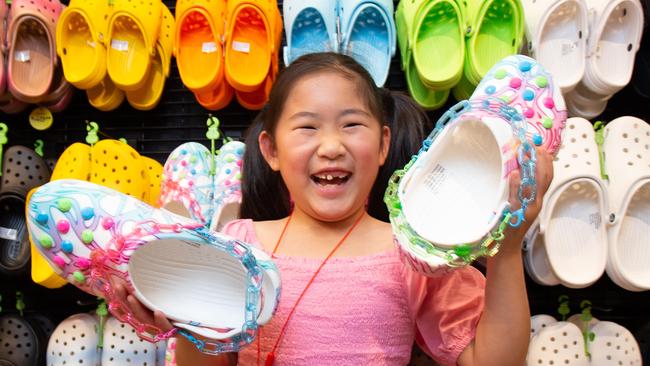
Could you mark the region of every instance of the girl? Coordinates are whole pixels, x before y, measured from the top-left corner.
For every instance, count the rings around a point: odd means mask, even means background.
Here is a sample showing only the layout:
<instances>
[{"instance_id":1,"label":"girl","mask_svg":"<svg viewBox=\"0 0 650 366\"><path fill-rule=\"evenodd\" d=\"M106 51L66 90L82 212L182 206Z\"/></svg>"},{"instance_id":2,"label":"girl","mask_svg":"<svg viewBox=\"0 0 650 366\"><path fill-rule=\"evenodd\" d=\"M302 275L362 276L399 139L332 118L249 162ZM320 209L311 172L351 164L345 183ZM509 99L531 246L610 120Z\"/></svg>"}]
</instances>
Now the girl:
<instances>
[{"instance_id":1,"label":"girl","mask_svg":"<svg viewBox=\"0 0 650 366\"><path fill-rule=\"evenodd\" d=\"M529 336L529 314L520 249L524 233L540 211L541 198L528 208L526 222L517 229L510 229L498 255L487 260L487 278L471 266L437 278L426 278L408 269L402 264L394 247L391 226L374 217L387 218L381 202L389 175L405 164L423 140L422 125L426 118L408 98L377 88L369 74L351 58L336 53L304 55L283 71L273 87L267 107L259 115L248 138L244 166L242 217L249 218L228 223L223 232L271 252L282 276L282 292L278 310L271 322L262 328L255 343L235 355L207 356L199 353L194 346L182 337L178 339L176 354L178 365L331 365L404 365L409 362L413 341L441 364L467 366L520 365L524 362ZM538 154L538 197L543 197L552 177L552 166L548 154L540 150ZM164 314L149 312L129 294L127 298L139 318L154 322L163 329L172 329ZM510 200L515 205L519 175L515 171L510 180L512 196Z\"/></svg>"}]
</instances>

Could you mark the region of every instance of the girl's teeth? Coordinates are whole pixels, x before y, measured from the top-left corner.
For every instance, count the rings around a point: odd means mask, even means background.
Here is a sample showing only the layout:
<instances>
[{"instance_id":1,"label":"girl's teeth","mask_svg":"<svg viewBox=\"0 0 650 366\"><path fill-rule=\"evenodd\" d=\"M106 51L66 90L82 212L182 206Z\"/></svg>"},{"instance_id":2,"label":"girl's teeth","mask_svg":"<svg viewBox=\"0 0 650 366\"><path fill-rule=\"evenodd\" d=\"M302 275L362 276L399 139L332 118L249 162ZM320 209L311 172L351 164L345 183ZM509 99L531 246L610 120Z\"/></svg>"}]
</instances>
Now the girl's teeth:
<instances>
[{"instance_id":1,"label":"girl's teeth","mask_svg":"<svg viewBox=\"0 0 650 366\"><path fill-rule=\"evenodd\" d=\"M333 176L331 175L327 175L326 179L328 180L332 180L333 178Z\"/></svg>"}]
</instances>

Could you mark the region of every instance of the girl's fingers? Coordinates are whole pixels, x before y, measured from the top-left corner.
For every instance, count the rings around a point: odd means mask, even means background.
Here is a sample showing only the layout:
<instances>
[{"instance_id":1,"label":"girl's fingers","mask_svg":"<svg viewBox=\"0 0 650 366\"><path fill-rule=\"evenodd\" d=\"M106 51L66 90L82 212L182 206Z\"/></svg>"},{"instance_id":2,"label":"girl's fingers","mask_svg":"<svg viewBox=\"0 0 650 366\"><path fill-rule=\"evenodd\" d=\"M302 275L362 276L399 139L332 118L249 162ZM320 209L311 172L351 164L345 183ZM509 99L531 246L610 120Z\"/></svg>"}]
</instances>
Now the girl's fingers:
<instances>
[{"instance_id":1,"label":"girl's fingers","mask_svg":"<svg viewBox=\"0 0 650 366\"><path fill-rule=\"evenodd\" d=\"M143 305L132 295L127 295L127 301L129 306L134 316L141 322L149 324L153 324L154 320L153 312L152 312Z\"/></svg>"},{"instance_id":2,"label":"girl's fingers","mask_svg":"<svg viewBox=\"0 0 650 366\"><path fill-rule=\"evenodd\" d=\"M162 330L166 332L170 330L174 327L169 320L165 315L165 314L160 311L154 311L154 324Z\"/></svg>"}]
</instances>

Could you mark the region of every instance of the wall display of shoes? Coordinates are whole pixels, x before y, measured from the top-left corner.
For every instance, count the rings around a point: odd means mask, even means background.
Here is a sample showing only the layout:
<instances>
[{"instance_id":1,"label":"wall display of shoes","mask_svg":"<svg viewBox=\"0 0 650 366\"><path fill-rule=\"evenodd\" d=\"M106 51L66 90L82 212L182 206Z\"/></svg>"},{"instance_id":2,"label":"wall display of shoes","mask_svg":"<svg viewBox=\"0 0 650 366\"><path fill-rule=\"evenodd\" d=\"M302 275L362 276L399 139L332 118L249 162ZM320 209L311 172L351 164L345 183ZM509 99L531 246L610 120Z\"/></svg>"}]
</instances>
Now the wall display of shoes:
<instances>
[{"instance_id":1,"label":"wall display of shoes","mask_svg":"<svg viewBox=\"0 0 650 366\"><path fill-rule=\"evenodd\" d=\"M156 1L153 8L124 9L121 1L75 0L57 2L13 0L10 6L0 0L0 16L8 20L0 35L6 41L0 67L0 121L9 126L2 156L0 207L7 211L0 218L0 270L0 338L20 324L26 335L8 340L25 350L21 356L34 362L83 359L92 364L119 364L126 353L151 365L163 365L165 344L127 344L133 332L113 318L103 321L104 349L99 354L89 345L97 342L98 302L95 296L82 291L81 277L70 268L62 278L51 267L61 258L72 258L82 247L63 245L66 223L45 228L34 216L30 238L24 207L31 189L51 181L51 186L65 185L65 179L83 179L85 193L104 186L120 192L119 199L139 198L153 212L160 206L214 229L227 222L237 208L239 167L244 144L217 139L214 152L205 131L209 111L218 117L220 135L239 140L266 99L279 70L302 54L329 50L351 55L366 67L377 84L412 95L434 122L460 99L486 97L492 90L484 78L497 82L493 64L518 51L536 59L551 75L564 100L569 117L554 163L555 177L545 199L545 207L523 244L533 328L545 330L532 335L528 364L551 361L582 366L611 356L628 364L650 359L649 338L650 273L647 266L650 211L650 109L646 108L650 94L650 36L645 35L649 0L400 0L326 0L311 4L294 0ZM595 320L588 323L555 315L559 296L591 301ZM37 131L27 122L34 106L45 106L55 114L51 128ZM599 352L607 347L598 342L619 342L618 333L637 343L619 344L628 354ZM557 336L567 338L567 351L549 355L542 349ZM591 344L591 362L583 357L587 332L595 333L597 342ZM87 121L99 121L98 140L84 143L92 124ZM57 252L33 250L50 239L57 244ZM63 354L62 342L76 345L80 354ZM431 362L416 351L413 365ZM180 310L168 304L180 323L186 320ZM534 116L549 108L541 97ZM545 89L534 79L524 81L533 89ZM34 148L36 139L45 141L42 153ZM15 360L0 348L0 360ZM68 219L70 233L79 229ZM157 288L144 286L149 297ZM83 331L87 339L74 336ZM161 16L148 17L149 10ZM101 225L92 234L101 235Z\"/></svg>"}]
</instances>

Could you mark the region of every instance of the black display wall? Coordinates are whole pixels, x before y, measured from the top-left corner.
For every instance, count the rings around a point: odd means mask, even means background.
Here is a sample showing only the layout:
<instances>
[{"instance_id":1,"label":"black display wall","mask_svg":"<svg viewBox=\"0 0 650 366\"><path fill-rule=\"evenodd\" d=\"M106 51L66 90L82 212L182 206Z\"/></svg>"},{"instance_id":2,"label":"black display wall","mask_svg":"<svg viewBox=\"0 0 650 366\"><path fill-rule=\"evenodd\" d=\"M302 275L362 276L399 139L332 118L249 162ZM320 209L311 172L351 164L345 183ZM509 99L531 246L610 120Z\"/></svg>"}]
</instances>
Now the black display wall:
<instances>
[{"instance_id":1,"label":"black display wall","mask_svg":"<svg viewBox=\"0 0 650 366\"><path fill-rule=\"evenodd\" d=\"M156 109L146 112L135 110L125 101L121 107L111 112L100 112L89 105L84 91L77 91L71 104L65 112L55 115L54 124L50 129L42 132L32 129L28 121L28 112L16 115L0 115L0 120L9 126L9 143L5 147L16 144L31 146L37 138L45 140L45 158L56 158L72 142L83 142L86 134L85 121L97 121L100 126L100 137L124 138L143 155L151 157L163 163L174 148L183 142L194 141L210 145L205 136L208 111L202 108L181 82L173 59L172 72L167 82L161 103ZM579 312L580 300L590 300L593 304L593 315L602 320L612 320L625 326L633 332L650 321L650 292L634 293L618 287L604 275L595 285L584 289L568 289L561 286L550 287L540 286L527 279L531 314L545 313L557 316L558 299L559 295L570 295L572 312ZM95 303L94 299L70 285L54 290L46 289L32 283L28 273L23 276L0 278L1 305L4 311L11 311L14 307L14 294L16 290L23 290L28 311L44 312L59 320L71 314L91 309ZM628 86L612 98L602 118L604 122L623 115L632 115L650 122L649 100L638 95L632 87ZM221 120L222 131L234 138L240 138L256 113L243 108L234 101L226 108L212 113ZM386 86L392 90L406 91L406 82L399 64L399 50L393 60L389 78ZM451 97L446 106L428 114L433 122L450 106L457 102ZM174 12L174 1L164 0L165 4Z\"/></svg>"}]
</instances>

